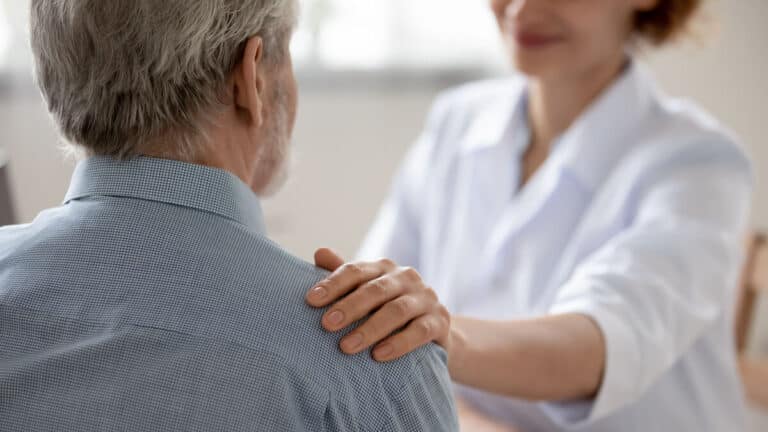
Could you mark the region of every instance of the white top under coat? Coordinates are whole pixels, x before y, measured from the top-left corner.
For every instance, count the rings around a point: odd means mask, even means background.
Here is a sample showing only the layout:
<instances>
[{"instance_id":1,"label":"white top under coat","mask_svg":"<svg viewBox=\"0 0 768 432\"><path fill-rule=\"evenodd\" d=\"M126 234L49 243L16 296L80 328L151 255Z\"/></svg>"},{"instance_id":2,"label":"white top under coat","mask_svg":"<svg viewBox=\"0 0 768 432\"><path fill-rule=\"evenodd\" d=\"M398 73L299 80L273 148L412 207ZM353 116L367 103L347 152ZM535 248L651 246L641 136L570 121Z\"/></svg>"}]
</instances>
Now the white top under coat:
<instances>
[{"instance_id":1,"label":"white top under coat","mask_svg":"<svg viewBox=\"0 0 768 432\"><path fill-rule=\"evenodd\" d=\"M521 158L528 144L525 79L518 77L472 84L447 92L437 99L423 134L407 156L388 197L359 254L362 259L386 257L418 269L452 313L486 319L514 319L558 313L583 313L595 319L607 341L607 366L601 390L595 400L539 405L456 386L460 395L490 415L528 431L582 430L587 431L743 431L743 403L733 347L733 307L742 256L742 239L748 223L752 183L750 162L728 132L693 105L663 96L642 66L633 61L620 78L557 140L549 158L524 187L520 188Z\"/></svg>"}]
</instances>

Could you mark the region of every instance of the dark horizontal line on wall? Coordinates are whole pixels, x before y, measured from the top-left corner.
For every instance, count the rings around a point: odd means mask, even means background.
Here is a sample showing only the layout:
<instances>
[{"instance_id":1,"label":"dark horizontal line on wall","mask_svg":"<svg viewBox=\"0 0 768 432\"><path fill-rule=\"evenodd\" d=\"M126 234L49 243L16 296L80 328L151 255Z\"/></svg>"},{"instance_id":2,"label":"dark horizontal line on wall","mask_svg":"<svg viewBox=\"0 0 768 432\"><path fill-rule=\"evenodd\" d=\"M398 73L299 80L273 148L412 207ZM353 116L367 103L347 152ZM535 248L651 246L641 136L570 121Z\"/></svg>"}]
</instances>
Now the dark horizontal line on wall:
<instances>
[{"instance_id":1,"label":"dark horizontal line on wall","mask_svg":"<svg viewBox=\"0 0 768 432\"><path fill-rule=\"evenodd\" d=\"M297 79L301 88L307 90L368 90L417 89L440 89L473 80L495 76L497 72L481 68L442 68L438 69L416 68L357 69L350 69L342 70L318 68L300 68L296 70Z\"/></svg>"},{"instance_id":2,"label":"dark horizontal line on wall","mask_svg":"<svg viewBox=\"0 0 768 432\"><path fill-rule=\"evenodd\" d=\"M301 89L309 91L370 90L438 90L473 80L491 77L499 73L483 68L396 68L374 69L345 69L341 70L312 67L299 67L296 72L297 80ZM5 100L19 98L39 97L39 93L33 79L31 71L0 71L0 98Z\"/></svg>"}]
</instances>

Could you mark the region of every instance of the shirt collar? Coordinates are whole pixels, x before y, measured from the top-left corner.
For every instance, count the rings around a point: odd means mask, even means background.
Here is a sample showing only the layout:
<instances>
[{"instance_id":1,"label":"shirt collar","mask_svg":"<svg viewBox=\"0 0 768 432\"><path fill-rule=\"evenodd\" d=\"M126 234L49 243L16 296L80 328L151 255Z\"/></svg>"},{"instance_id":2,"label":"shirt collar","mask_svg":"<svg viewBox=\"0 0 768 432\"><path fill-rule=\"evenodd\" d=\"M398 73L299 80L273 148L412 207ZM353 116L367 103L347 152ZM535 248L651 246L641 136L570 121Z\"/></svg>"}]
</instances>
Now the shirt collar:
<instances>
[{"instance_id":1,"label":"shirt collar","mask_svg":"<svg viewBox=\"0 0 768 432\"><path fill-rule=\"evenodd\" d=\"M556 142L552 155L554 163L568 170L580 180L584 186L592 190L596 189L624 155L628 154L636 144L641 141L636 138L644 132L642 128L652 110L653 102L657 96L657 90L649 74L642 65L634 61L630 61L622 75L592 104Z\"/></svg>"},{"instance_id":2,"label":"shirt collar","mask_svg":"<svg viewBox=\"0 0 768 432\"><path fill-rule=\"evenodd\" d=\"M644 67L631 58L624 72L574 123L554 144L551 164L565 167L590 189L596 188L620 156L626 153L636 140L628 139L648 112L657 90ZM477 113L464 138L461 149L464 154L509 144L510 137L520 137L517 129L525 128L527 97L525 81L521 79L513 79L505 91L501 91ZM529 143L513 141L512 145L526 147Z\"/></svg>"},{"instance_id":3,"label":"shirt collar","mask_svg":"<svg viewBox=\"0 0 768 432\"><path fill-rule=\"evenodd\" d=\"M526 115L525 109L526 103L525 81L519 77L514 77L507 82L505 86L495 93L493 99L481 107L473 119L463 139L461 150L463 154L468 154L473 152L498 146L505 142L509 132L516 125L516 121L522 121Z\"/></svg>"},{"instance_id":4,"label":"shirt collar","mask_svg":"<svg viewBox=\"0 0 768 432\"><path fill-rule=\"evenodd\" d=\"M65 198L65 204L71 201L96 196L125 197L166 203L212 213L245 225L260 234L266 234L260 202L256 195L238 178L227 171L179 161L146 157L137 157L122 161L113 158L97 156L89 158L78 163L73 174L70 186Z\"/></svg>"}]
</instances>

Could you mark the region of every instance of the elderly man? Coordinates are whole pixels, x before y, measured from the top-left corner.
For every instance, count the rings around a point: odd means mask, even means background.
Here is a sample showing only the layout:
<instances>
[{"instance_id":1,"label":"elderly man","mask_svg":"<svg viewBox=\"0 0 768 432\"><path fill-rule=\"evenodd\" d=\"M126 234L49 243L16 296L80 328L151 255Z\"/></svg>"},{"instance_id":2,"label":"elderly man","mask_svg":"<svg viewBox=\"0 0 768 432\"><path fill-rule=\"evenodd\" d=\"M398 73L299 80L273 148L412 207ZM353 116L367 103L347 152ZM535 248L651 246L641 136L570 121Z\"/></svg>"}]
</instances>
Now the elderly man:
<instances>
[{"instance_id":1,"label":"elderly man","mask_svg":"<svg viewBox=\"0 0 768 432\"><path fill-rule=\"evenodd\" d=\"M43 212L31 224L0 229L0 431L255 431L448 431L457 429L443 349L431 345L397 361L379 364L368 355L346 356L337 349L339 338L319 328L322 312L305 304L305 292L328 274L289 255L266 238L258 197L276 189L282 176L298 98L287 45L295 19L295 0L31 0L31 33L37 78L50 112L66 140L82 154L63 206Z\"/></svg>"}]
</instances>

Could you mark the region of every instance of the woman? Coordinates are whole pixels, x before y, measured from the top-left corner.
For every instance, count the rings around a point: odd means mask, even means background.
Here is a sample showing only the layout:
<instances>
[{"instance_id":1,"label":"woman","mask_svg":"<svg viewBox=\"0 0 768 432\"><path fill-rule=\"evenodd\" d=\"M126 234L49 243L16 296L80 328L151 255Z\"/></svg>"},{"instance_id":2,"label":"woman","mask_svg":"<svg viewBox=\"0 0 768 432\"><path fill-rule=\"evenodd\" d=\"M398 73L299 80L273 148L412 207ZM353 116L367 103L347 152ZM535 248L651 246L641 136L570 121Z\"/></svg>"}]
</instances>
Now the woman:
<instances>
[{"instance_id":1,"label":"woman","mask_svg":"<svg viewBox=\"0 0 768 432\"><path fill-rule=\"evenodd\" d=\"M392 191L360 254L365 261L342 266L307 295L312 306L332 305L322 319L324 327L333 332L375 312L342 340L341 349L350 355L372 347L375 359L388 362L433 339L445 348L459 397L492 419L525 431L584 430L733 431L743 428L741 393L732 346L731 313L740 258L740 245L749 214L751 181L750 163L725 130L696 107L664 96L631 53L640 42L662 45L681 33L700 0L491 0L491 5L514 63L524 77L468 85L439 97L420 140L406 158ZM320 250L317 264L333 269L342 263L330 251Z\"/></svg>"}]
</instances>

